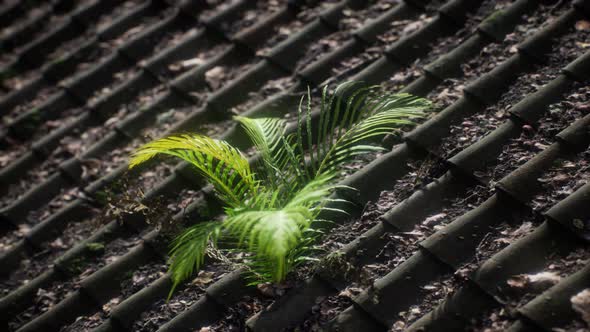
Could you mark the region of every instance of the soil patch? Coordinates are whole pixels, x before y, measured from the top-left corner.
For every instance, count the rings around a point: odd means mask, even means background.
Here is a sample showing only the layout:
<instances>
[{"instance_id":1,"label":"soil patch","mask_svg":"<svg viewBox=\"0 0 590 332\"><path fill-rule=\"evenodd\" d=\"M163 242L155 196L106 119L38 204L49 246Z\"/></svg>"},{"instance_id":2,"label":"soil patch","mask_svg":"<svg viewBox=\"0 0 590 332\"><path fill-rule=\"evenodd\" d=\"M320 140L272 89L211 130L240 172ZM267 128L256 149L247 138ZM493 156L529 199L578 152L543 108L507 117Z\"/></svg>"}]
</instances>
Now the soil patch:
<instances>
[{"instance_id":1,"label":"soil patch","mask_svg":"<svg viewBox=\"0 0 590 332\"><path fill-rule=\"evenodd\" d=\"M566 277L574 273L585 266L588 261L589 253L587 248L580 248L570 253L564 257L557 256L551 257L545 268L540 271L535 271L530 274L517 275L510 278L503 287L505 289L503 301L505 301L506 306L497 308L475 319L472 324L468 326L467 331L485 331L498 332L503 331L514 323L519 317L517 310ZM578 318L568 326L564 327L566 331L578 331L578 329L570 329L570 327L581 327L583 331L588 327Z\"/></svg>"},{"instance_id":2,"label":"soil patch","mask_svg":"<svg viewBox=\"0 0 590 332\"><path fill-rule=\"evenodd\" d=\"M135 331L155 331L176 316L186 310L203 296L206 288L211 284L217 281L229 272L227 264L221 263L212 263L203 267L192 282L188 283L182 288L177 290L169 301L165 299L161 299L155 302L144 312L134 324L132 329Z\"/></svg>"}]
</instances>

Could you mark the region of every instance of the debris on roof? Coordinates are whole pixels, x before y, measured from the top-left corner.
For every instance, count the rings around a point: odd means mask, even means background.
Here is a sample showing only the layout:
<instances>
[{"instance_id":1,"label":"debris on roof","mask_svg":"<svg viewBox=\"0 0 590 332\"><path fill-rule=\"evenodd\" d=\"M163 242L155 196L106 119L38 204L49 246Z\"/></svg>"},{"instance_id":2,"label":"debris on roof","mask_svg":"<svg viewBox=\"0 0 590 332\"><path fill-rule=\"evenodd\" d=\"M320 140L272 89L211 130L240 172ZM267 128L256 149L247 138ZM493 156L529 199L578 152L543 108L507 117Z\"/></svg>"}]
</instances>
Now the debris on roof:
<instances>
[{"instance_id":1,"label":"debris on roof","mask_svg":"<svg viewBox=\"0 0 590 332\"><path fill-rule=\"evenodd\" d=\"M84 0L8 0L0 3L0 267L0 329L10 331L284 331L574 331L588 329L588 294L590 286L590 12L589 0L370 0L293 1L289 0ZM349 216L339 218L320 244L320 264L303 265L282 284L249 286L241 269L216 256L166 302L171 283L166 266L168 238L177 228L222 214L211 193L186 163L163 162L127 172L127 159L133 150L149 140L172 133L194 131L224 139L248 152L249 145L235 128L232 115L292 117L302 92L347 80L356 80L429 98L436 106L432 116L402 137L391 137L382 142L389 150L348 168L345 183L360 190L346 197L355 204Z\"/></svg>"}]
</instances>

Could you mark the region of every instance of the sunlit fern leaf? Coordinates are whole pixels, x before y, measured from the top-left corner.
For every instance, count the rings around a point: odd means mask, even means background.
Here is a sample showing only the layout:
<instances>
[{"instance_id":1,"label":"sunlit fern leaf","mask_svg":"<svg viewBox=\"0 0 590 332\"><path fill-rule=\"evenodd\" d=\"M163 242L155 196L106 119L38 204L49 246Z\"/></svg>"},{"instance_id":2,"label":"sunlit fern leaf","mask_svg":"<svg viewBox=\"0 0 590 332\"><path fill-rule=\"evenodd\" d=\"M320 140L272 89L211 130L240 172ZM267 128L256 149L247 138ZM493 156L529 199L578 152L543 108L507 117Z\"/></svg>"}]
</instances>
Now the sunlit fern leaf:
<instances>
[{"instance_id":1,"label":"sunlit fern leaf","mask_svg":"<svg viewBox=\"0 0 590 332\"><path fill-rule=\"evenodd\" d=\"M315 176L337 172L342 165L351 161L354 157L364 153L375 151L381 148L370 145L362 144L376 137L380 137L400 131L402 127L415 124L415 119L424 117L424 110L430 106L429 102L423 99L406 94L369 96L363 103L363 111L360 115L355 114L345 115L355 117L358 121L353 121L337 134L328 142L321 142L317 144L327 146ZM356 111L347 109L346 113Z\"/></svg>"},{"instance_id":2,"label":"sunlit fern leaf","mask_svg":"<svg viewBox=\"0 0 590 332\"><path fill-rule=\"evenodd\" d=\"M322 91L319 118L317 128L317 135L314 140L319 143L315 152L315 156L312 155L313 170L315 171L321 163L322 158L330 148L334 141L337 133L341 132L352 124L357 122L360 114L363 110L363 102L376 91L377 86L366 86L361 82L347 82L338 85L333 93L329 95L326 85ZM308 111L308 117L310 116Z\"/></svg>"},{"instance_id":3,"label":"sunlit fern leaf","mask_svg":"<svg viewBox=\"0 0 590 332\"><path fill-rule=\"evenodd\" d=\"M295 207L278 210L256 211L246 211L227 218L224 222L224 228L230 236L238 239L238 246L260 257L264 257L269 267L272 267L271 272L271 276L272 280L278 282L282 281L289 270L289 264L287 260L287 256L300 242L304 230L308 228L311 222L311 214L308 209L301 207Z\"/></svg>"},{"instance_id":4,"label":"sunlit fern leaf","mask_svg":"<svg viewBox=\"0 0 590 332\"><path fill-rule=\"evenodd\" d=\"M204 262L206 251L209 244L215 244L219 238L222 227L222 223L218 221L202 222L192 226L183 231L172 243L169 257L171 275L172 275L173 286L169 294L169 298L179 283L191 276L193 272L199 269Z\"/></svg>"},{"instance_id":5,"label":"sunlit fern leaf","mask_svg":"<svg viewBox=\"0 0 590 332\"><path fill-rule=\"evenodd\" d=\"M248 250L252 255L249 266L260 278L278 282L282 281L298 260L298 257L303 255L310 238L318 234L310 229L311 224L322 208L324 202L329 200L329 196L335 186L330 184L331 176L323 176L310 182L301 189L294 192L291 200L279 210L268 210L246 211L230 217L224 221L224 228L230 237L237 239L237 246Z\"/></svg>"},{"instance_id":6,"label":"sunlit fern leaf","mask_svg":"<svg viewBox=\"0 0 590 332\"><path fill-rule=\"evenodd\" d=\"M144 145L134 152L129 163L130 169L152 158L158 154L171 155L182 159L194 165L199 172L210 181L221 198L230 206L240 206L245 198L256 194L257 183L248 161L238 150L226 142L199 135L185 134L163 138L153 141Z\"/></svg>"},{"instance_id":7,"label":"sunlit fern leaf","mask_svg":"<svg viewBox=\"0 0 590 332\"><path fill-rule=\"evenodd\" d=\"M225 221L200 223L186 230L174 241L171 253L171 269L174 287L201 266L209 243L220 241L246 254L246 264L261 281L281 282L296 265L307 260L314 240L321 232L316 229L318 224L327 224L321 211L344 213L340 200L332 195L340 186L336 185L341 173L341 167L359 155L384 149L377 145L372 145L377 139L414 124L417 118L422 118L430 104L427 100L409 95L384 93L377 87L349 81L338 86L332 94L327 87L323 88L319 113L311 110L311 91L302 97L297 114L297 122L289 127L285 120L272 118L253 119L237 117L259 152L264 166L257 180L247 159L228 143L199 135L181 135L168 137L148 143L135 152L130 162L130 169L160 154L176 156L192 164L212 184L225 204Z\"/></svg>"},{"instance_id":8,"label":"sunlit fern leaf","mask_svg":"<svg viewBox=\"0 0 590 332\"><path fill-rule=\"evenodd\" d=\"M292 134L286 135L287 124L285 120L276 118L247 118L238 116L234 118L239 121L255 146L262 156L262 163L264 167L266 180L265 184L267 188L272 188L279 197L279 202L285 202L291 197L290 193L295 192L302 185L309 181L301 171L303 165L301 155L297 154L296 137Z\"/></svg>"},{"instance_id":9,"label":"sunlit fern leaf","mask_svg":"<svg viewBox=\"0 0 590 332\"><path fill-rule=\"evenodd\" d=\"M278 118L249 118L237 116L233 118L240 123L261 155L263 160L263 165L266 170L266 176L276 187L278 174L281 173L281 167L284 166L281 158L284 153L282 145L282 140L286 126L286 121Z\"/></svg>"},{"instance_id":10,"label":"sunlit fern leaf","mask_svg":"<svg viewBox=\"0 0 590 332\"><path fill-rule=\"evenodd\" d=\"M342 187L333 184L334 175L330 174L323 174L308 183L295 193L293 196L285 206L286 208L300 207L304 207L308 209L312 212L312 218L315 218L317 214L326 200L329 200L330 195L334 189Z\"/></svg>"},{"instance_id":11,"label":"sunlit fern leaf","mask_svg":"<svg viewBox=\"0 0 590 332\"><path fill-rule=\"evenodd\" d=\"M289 252L285 257L285 266L284 271L286 272L278 282L283 281L289 271L291 271L298 266L307 262L316 262L320 260L311 256L316 255L319 249L313 245L320 234L318 233L304 232L302 238L296 247L289 251ZM272 260L264 256L254 254L248 258L244 265L248 268L245 277L248 282L248 285L255 285L264 282L277 282L277 272L275 266L268 263L273 261Z\"/></svg>"}]
</instances>

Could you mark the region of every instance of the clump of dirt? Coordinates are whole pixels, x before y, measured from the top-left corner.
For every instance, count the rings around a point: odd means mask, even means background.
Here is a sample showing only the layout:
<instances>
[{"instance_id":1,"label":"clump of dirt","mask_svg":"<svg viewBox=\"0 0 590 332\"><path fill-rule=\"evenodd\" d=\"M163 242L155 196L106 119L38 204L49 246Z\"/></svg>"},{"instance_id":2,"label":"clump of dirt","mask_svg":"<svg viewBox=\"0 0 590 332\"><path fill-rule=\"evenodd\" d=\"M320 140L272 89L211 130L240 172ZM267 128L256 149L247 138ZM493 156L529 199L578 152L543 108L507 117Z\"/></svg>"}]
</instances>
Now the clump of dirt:
<instances>
[{"instance_id":1,"label":"clump of dirt","mask_svg":"<svg viewBox=\"0 0 590 332\"><path fill-rule=\"evenodd\" d=\"M20 103L6 114L2 116L2 125L8 125L13 122L20 116L43 105L46 102L53 96L60 92L61 88L56 85L47 85L42 88L35 96L34 98L27 100L22 103Z\"/></svg>"},{"instance_id":2,"label":"clump of dirt","mask_svg":"<svg viewBox=\"0 0 590 332\"><path fill-rule=\"evenodd\" d=\"M499 332L510 326L521 317L516 310L523 306L563 279L584 267L588 261L588 248L580 248L568 254L565 257L556 255L550 258L544 269L527 274L515 275L508 279L503 287L504 288L502 301L507 305L496 308L475 319L467 329L469 331L485 331ZM568 326L564 327L564 331L578 331L573 327L582 327L586 325L579 317L570 323Z\"/></svg>"},{"instance_id":3,"label":"clump of dirt","mask_svg":"<svg viewBox=\"0 0 590 332\"><path fill-rule=\"evenodd\" d=\"M422 286L420 292L422 297L419 304L413 305L406 310L398 313L399 319L395 321L392 327L392 331L404 331L416 321L423 316L429 313L443 301L456 292L461 286L459 281L451 275L444 275L439 278L426 285Z\"/></svg>"},{"instance_id":4,"label":"clump of dirt","mask_svg":"<svg viewBox=\"0 0 590 332\"><path fill-rule=\"evenodd\" d=\"M203 296L206 288L211 284L219 280L229 271L226 263L221 262L204 266L193 281L186 284L183 288L176 290L174 294L169 301L162 299L155 301L147 310L142 313L133 326L133 330L148 331L155 331L167 322L182 312L186 310Z\"/></svg>"},{"instance_id":5,"label":"clump of dirt","mask_svg":"<svg viewBox=\"0 0 590 332\"><path fill-rule=\"evenodd\" d=\"M351 298L359 294L361 290L356 288L349 287L335 295L317 298L314 306L312 306L310 315L296 328L296 330L307 331L315 331L313 332L325 331L326 325L341 312L353 304Z\"/></svg>"},{"instance_id":6,"label":"clump of dirt","mask_svg":"<svg viewBox=\"0 0 590 332\"><path fill-rule=\"evenodd\" d=\"M235 331L235 332L247 330L245 322L256 313L261 311L270 304L272 300L270 298L258 295L260 296L245 296L236 304L227 309L227 313L224 317L220 319L214 324L200 328L199 332L228 331Z\"/></svg>"},{"instance_id":7,"label":"clump of dirt","mask_svg":"<svg viewBox=\"0 0 590 332\"><path fill-rule=\"evenodd\" d=\"M326 8L337 3L337 0L328 0L320 3L314 2L305 5L301 7L301 11L298 12L296 19L292 20L286 24L275 27L275 34L261 45L256 53L257 56L263 57L269 54L273 47L284 41L290 36L302 29L303 27L314 19L318 17L318 13L320 13L322 8Z\"/></svg>"},{"instance_id":8,"label":"clump of dirt","mask_svg":"<svg viewBox=\"0 0 590 332\"><path fill-rule=\"evenodd\" d=\"M441 5L441 1L430 1L426 8L426 12L416 18L396 20L392 21L386 31L377 36L377 42L373 45L368 47L361 53L350 57L340 62L337 66L332 69L332 73L336 76L328 79L328 82L335 81L341 81L359 72L376 59L384 54L385 49L392 45L402 37L407 36L421 28L432 20L436 14L436 10ZM393 6L399 3L395 3L386 2L375 5L380 10L373 10L375 18L381 13L387 10L391 10ZM366 24L369 20L365 20L362 24Z\"/></svg>"},{"instance_id":9,"label":"clump of dirt","mask_svg":"<svg viewBox=\"0 0 590 332\"><path fill-rule=\"evenodd\" d=\"M166 266L159 262L154 263L149 263L140 267L132 273L131 277L122 281L121 286L121 292L120 296L114 297L106 303L102 305L101 309L95 313L88 315L78 317L75 322L61 329L60 331L72 331L89 330L97 327L101 324L105 322L114 308L139 290L149 286L154 281L163 276Z\"/></svg>"},{"instance_id":10,"label":"clump of dirt","mask_svg":"<svg viewBox=\"0 0 590 332\"><path fill-rule=\"evenodd\" d=\"M416 190L429 183L430 180L438 177L444 168L434 159L427 158L423 160L410 160L407 164L411 171L395 182L393 189L381 192L379 199L375 202L369 202L364 208L359 219L349 220L343 220L342 225L330 230L330 232L326 237L322 239L321 250L327 252L332 252L340 250L343 245L351 241L375 225L379 221L379 217L394 206L410 196Z\"/></svg>"},{"instance_id":11,"label":"clump of dirt","mask_svg":"<svg viewBox=\"0 0 590 332\"><path fill-rule=\"evenodd\" d=\"M506 247L519 239L524 237L529 234L545 220L539 214L525 210L513 213L510 219L504 221L496 226L492 227L483 237L475 249L475 254L470 261L467 262L454 273L458 277L467 280L470 276L481 264Z\"/></svg>"},{"instance_id":12,"label":"clump of dirt","mask_svg":"<svg viewBox=\"0 0 590 332\"><path fill-rule=\"evenodd\" d=\"M219 44L210 43L211 45L207 44L203 45L203 50L198 52L192 56L185 59L176 60L165 67L159 75L165 80L169 81L176 77L178 77L193 68L204 64L213 59L217 56L226 52L231 46L227 43L217 43Z\"/></svg>"},{"instance_id":13,"label":"clump of dirt","mask_svg":"<svg viewBox=\"0 0 590 332\"><path fill-rule=\"evenodd\" d=\"M80 316L71 324L63 327L58 331L63 332L88 331L98 327L101 324L107 319L104 310L109 310L118 304L119 302L118 298L116 298L103 305L103 309L89 316Z\"/></svg>"},{"instance_id":14,"label":"clump of dirt","mask_svg":"<svg viewBox=\"0 0 590 332\"><path fill-rule=\"evenodd\" d=\"M262 87L259 90L250 92L248 94L248 100L245 102L232 108L232 112L236 114L240 114L247 111L251 109L268 98L275 95L286 92L290 88L295 85L296 81L294 77L289 76L274 80L270 80ZM295 113L296 107L291 109L286 109L284 113Z\"/></svg>"},{"instance_id":15,"label":"clump of dirt","mask_svg":"<svg viewBox=\"0 0 590 332\"><path fill-rule=\"evenodd\" d=\"M305 55L297 62L296 71L299 71L319 59L323 56L338 48L343 44L353 38L351 33L362 26L362 24L379 15L393 6L389 1L377 1L373 4L367 4L363 9L344 9L342 13L343 17L339 23L338 31L331 34L310 45Z\"/></svg>"},{"instance_id":16,"label":"clump of dirt","mask_svg":"<svg viewBox=\"0 0 590 332\"><path fill-rule=\"evenodd\" d=\"M73 282L69 281L59 281L55 284L47 288L39 288L36 294L32 305L20 314L14 316L8 324L9 331L15 331L33 319L50 310L57 304L71 294L74 288Z\"/></svg>"},{"instance_id":17,"label":"clump of dirt","mask_svg":"<svg viewBox=\"0 0 590 332\"><path fill-rule=\"evenodd\" d=\"M77 243L90 235L98 227L103 224L102 218L100 217L86 219L78 222L70 222L62 232L55 238L45 243L33 253L28 254L11 274L9 278L1 282L2 286L2 296L22 285L27 283L47 270L52 268L54 260ZM1 238L0 244L0 248L6 251L11 250L11 246L21 239L30 231L31 227L27 224L22 224L19 228L10 234Z\"/></svg>"},{"instance_id":18,"label":"clump of dirt","mask_svg":"<svg viewBox=\"0 0 590 332\"><path fill-rule=\"evenodd\" d=\"M543 193L536 195L532 201L532 205L535 210L545 212L550 208L573 193L587 183L590 178L590 148L571 160L558 160L555 166L538 179L542 183Z\"/></svg>"},{"instance_id":19,"label":"clump of dirt","mask_svg":"<svg viewBox=\"0 0 590 332\"><path fill-rule=\"evenodd\" d=\"M72 292L77 291L80 287L80 283L87 277L106 265L113 262L121 256L128 252L129 249L137 245L141 241L138 235L133 235L127 238L119 237L109 243L93 243L89 244L90 252L84 257L79 257L71 262L69 266L70 272L75 276L68 280L58 280L44 288L39 288L32 305L25 310L14 317L10 324L16 328L24 324L52 308L63 300ZM51 269L51 264L54 260L46 260L39 263L39 269L38 274ZM96 317L90 321L97 321ZM36 265L27 264L28 267Z\"/></svg>"},{"instance_id":20,"label":"clump of dirt","mask_svg":"<svg viewBox=\"0 0 590 332\"><path fill-rule=\"evenodd\" d=\"M283 0L263 0L265 1L258 0L254 8L246 10L239 19L233 22L224 22L221 27L227 36L231 37L261 21L279 10L283 7L287 5L287 1Z\"/></svg>"}]
</instances>

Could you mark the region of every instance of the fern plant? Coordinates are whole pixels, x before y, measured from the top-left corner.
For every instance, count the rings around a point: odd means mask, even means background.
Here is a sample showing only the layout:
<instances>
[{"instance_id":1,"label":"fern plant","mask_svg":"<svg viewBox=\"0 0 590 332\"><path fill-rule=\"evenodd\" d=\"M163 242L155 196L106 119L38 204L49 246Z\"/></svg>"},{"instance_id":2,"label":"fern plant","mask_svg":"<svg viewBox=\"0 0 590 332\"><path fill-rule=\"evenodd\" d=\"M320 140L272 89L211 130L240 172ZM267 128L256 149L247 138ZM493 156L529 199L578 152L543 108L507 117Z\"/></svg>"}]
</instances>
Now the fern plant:
<instances>
[{"instance_id":1,"label":"fern plant","mask_svg":"<svg viewBox=\"0 0 590 332\"><path fill-rule=\"evenodd\" d=\"M187 161L205 178L211 183L216 193L225 206L225 217L223 221L204 221L187 228L172 242L170 253L170 269L173 282L172 292L179 283L192 275L204 262L208 247L222 244L247 254L245 264L254 274L258 282L281 282L295 266L306 259L311 243L319 232L314 223L322 210L329 209L329 203L335 200L331 195L339 185L341 167L359 155L384 149L371 143L387 134L398 133L406 126L414 124L416 119L423 117L430 104L427 100L407 94L395 94L384 92L377 86L368 87L361 83L348 82L338 86L332 95L323 87L319 110L312 112L310 90L302 97L298 109L297 122L289 126L286 120L278 118L257 118L235 117L248 135L259 154L258 162L252 165L237 148L224 141L196 134L182 134L159 139L146 144L134 152L129 164L129 169L141 164L158 154L170 155Z\"/></svg>"}]
</instances>

